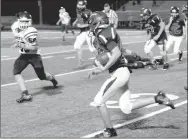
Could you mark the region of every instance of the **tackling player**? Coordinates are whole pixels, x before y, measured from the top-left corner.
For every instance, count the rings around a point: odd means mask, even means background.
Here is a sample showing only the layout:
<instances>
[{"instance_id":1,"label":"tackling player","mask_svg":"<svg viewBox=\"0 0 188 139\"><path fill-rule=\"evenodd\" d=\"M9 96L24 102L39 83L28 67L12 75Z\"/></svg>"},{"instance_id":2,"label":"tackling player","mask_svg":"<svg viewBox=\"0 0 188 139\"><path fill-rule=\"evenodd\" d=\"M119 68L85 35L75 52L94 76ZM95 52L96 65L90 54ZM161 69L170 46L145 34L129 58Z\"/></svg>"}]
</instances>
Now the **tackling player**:
<instances>
[{"instance_id":1,"label":"tackling player","mask_svg":"<svg viewBox=\"0 0 188 139\"><path fill-rule=\"evenodd\" d=\"M187 24L188 14L188 9L187 5L183 5L182 12L183 15L185 19L184 18L185 25L185 29L184 27L185 31L184 31L186 34L185 33L186 37L185 35L186 39L187 42L187 26L188 22Z\"/></svg>"},{"instance_id":2,"label":"tackling player","mask_svg":"<svg viewBox=\"0 0 188 139\"><path fill-rule=\"evenodd\" d=\"M68 29L72 27L70 27L71 25L70 24L71 20L71 16L70 18L68 11L67 13L66 10L64 7L60 7L62 8L59 10L59 19L56 24L57 25L59 25L61 23L62 38L63 41L65 41L65 32L67 34L68 33ZM72 29L71 31L74 36L74 32Z\"/></svg>"},{"instance_id":3,"label":"tackling player","mask_svg":"<svg viewBox=\"0 0 188 139\"><path fill-rule=\"evenodd\" d=\"M11 26L12 31L16 39L16 41L13 47L18 48L19 48L20 55L16 60L14 64L13 73L18 84L20 88L22 93L20 98L16 100L19 103L21 103L25 101L30 101L32 100L32 96L31 96L26 88L24 79L23 78L21 74L24 69L30 64L32 65L37 75L40 80L47 80L52 82L54 87L56 87L58 83L54 77L50 74L44 71L44 68L42 60L38 46L38 41L37 39L38 35L38 31L33 27L32 26L32 19L31 15L27 12L20 12L17 17L18 17L17 21Z\"/></svg>"},{"instance_id":4,"label":"tackling player","mask_svg":"<svg viewBox=\"0 0 188 139\"><path fill-rule=\"evenodd\" d=\"M106 128L102 134L100 135L103 137L110 137L117 136L116 130L114 129L112 124L110 120L110 117L105 102L110 99L113 95L118 94L119 97L120 95L119 102L119 106L123 113L127 114L131 113L132 110L136 109L155 103L163 104L167 106L169 106L174 109L175 108L173 104L169 98L161 91L155 96L150 98L149 97L144 99L137 99L136 101L132 102L130 100L130 93L129 87L130 73L129 69L127 67L127 61L125 58L121 49L121 43L120 38L115 29L108 24L109 23L108 18L105 13L96 11L92 14L89 21L90 25L90 30L95 36L97 40L98 44L98 51L102 51L110 53L110 57L106 65L102 66L99 61L97 62L96 60L98 66L90 72L89 73L88 78L90 78L94 75L107 71L109 71L111 77L105 81L101 88L97 94L94 99L93 106L97 107L102 117L102 119Z\"/></svg>"},{"instance_id":5,"label":"tackling player","mask_svg":"<svg viewBox=\"0 0 188 139\"><path fill-rule=\"evenodd\" d=\"M171 14L168 25L167 24L166 28L169 32L168 40L166 44L166 48L167 52L168 52L170 48L174 43L174 46L173 53L178 55L179 62L180 61L182 61L183 53L182 49L181 51L180 48L181 42L182 42L185 36L183 35L187 34L183 31L185 31L184 26L185 28L185 23L183 19L180 17L179 12L179 8L177 7L171 7L170 12Z\"/></svg>"},{"instance_id":6,"label":"tackling player","mask_svg":"<svg viewBox=\"0 0 188 139\"><path fill-rule=\"evenodd\" d=\"M157 64L155 59L154 58L153 54L151 50L156 46L158 46L160 50L160 54L161 54L164 60L164 64L163 69L165 70L169 68L169 64L167 62L167 54L165 48L165 41L167 40L167 36L165 30L165 24L163 20L157 15L152 13L150 9L144 8L141 12L142 17L146 22L145 26L147 30L148 36L148 40L145 45L144 48L145 53L148 55L152 63L153 64L149 67L154 70L157 69Z\"/></svg>"},{"instance_id":7,"label":"tackling player","mask_svg":"<svg viewBox=\"0 0 188 139\"><path fill-rule=\"evenodd\" d=\"M85 41L86 41L89 47L89 49L90 51L95 53L95 49L91 44L91 39L93 38L89 37L89 27L88 20L92 12L90 11L92 10L86 9L86 5L87 5L86 1L82 0L78 0L77 7L77 19L73 22L73 26L75 26L79 28L80 30L80 32L76 38L74 45L74 49L75 49L77 53L78 65L77 67L79 68L82 67L83 63L82 56L82 50L81 48Z\"/></svg>"}]
</instances>

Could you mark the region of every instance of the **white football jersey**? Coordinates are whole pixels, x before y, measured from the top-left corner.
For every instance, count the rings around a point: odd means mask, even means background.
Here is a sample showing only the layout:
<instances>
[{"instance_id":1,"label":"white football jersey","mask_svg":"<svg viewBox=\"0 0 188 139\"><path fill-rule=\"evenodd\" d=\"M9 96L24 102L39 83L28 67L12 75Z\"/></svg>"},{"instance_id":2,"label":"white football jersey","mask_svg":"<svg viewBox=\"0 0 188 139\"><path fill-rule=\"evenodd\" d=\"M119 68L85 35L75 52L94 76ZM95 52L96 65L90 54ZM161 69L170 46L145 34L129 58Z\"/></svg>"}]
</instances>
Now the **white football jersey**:
<instances>
[{"instance_id":1,"label":"white football jersey","mask_svg":"<svg viewBox=\"0 0 188 139\"><path fill-rule=\"evenodd\" d=\"M20 37L20 32L22 31L19 27L19 23L20 22L16 21L12 24L11 29L12 31L14 36L17 41L22 42L21 38Z\"/></svg>"},{"instance_id":2,"label":"white football jersey","mask_svg":"<svg viewBox=\"0 0 188 139\"><path fill-rule=\"evenodd\" d=\"M63 24L67 24L65 25L69 24L71 18L67 12L62 12L58 15L60 16L58 17L62 19L61 23Z\"/></svg>"}]
</instances>

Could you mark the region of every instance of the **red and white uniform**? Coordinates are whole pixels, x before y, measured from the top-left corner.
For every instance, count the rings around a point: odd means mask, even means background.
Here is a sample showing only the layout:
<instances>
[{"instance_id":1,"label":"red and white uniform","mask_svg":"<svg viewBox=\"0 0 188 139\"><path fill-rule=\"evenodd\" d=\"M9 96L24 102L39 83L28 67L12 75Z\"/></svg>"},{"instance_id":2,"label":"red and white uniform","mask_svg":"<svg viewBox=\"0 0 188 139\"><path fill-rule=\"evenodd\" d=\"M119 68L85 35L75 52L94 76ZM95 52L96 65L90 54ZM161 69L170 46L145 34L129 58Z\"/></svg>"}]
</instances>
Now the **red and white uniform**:
<instances>
[{"instance_id":1,"label":"red and white uniform","mask_svg":"<svg viewBox=\"0 0 188 139\"><path fill-rule=\"evenodd\" d=\"M70 17L68 12L60 12L59 14L59 18L62 19L61 22L62 24L69 25L71 18L72 17Z\"/></svg>"}]
</instances>

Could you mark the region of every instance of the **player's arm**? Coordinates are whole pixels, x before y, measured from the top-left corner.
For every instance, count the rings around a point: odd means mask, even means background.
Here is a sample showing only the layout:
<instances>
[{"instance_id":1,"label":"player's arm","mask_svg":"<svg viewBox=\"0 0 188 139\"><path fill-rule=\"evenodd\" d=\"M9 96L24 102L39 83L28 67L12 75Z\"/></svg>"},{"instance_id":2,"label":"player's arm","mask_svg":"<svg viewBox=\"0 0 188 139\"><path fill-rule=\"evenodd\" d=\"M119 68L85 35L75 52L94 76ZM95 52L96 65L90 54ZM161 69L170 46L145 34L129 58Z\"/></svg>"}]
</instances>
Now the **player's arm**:
<instances>
[{"instance_id":1,"label":"player's arm","mask_svg":"<svg viewBox=\"0 0 188 139\"><path fill-rule=\"evenodd\" d=\"M89 27L89 24L82 24L78 23L76 26L79 28L84 28Z\"/></svg>"},{"instance_id":2,"label":"player's arm","mask_svg":"<svg viewBox=\"0 0 188 139\"><path fill-rule=\"evenodd\" d=\"M109 49L111 53L111 57L109 59L108 63L104 66L103 71L108 70L111 66L115 64L115 63L119 58L121 56L121 52L119 48L115 42L113 41L112 41L107 44L107 48Z\"/></svg>"},{"instance_id":3,"label":"player's arm","mask_svg":"<svg viewBox=\"0 0 188 139\"><path fill-rule=\"evenodd\" d=\"M160 29L158 33L154 38L154 40L158 40L160 36L163 32L165 29L165 25L164 21L163 21L159 19L155 22L157 22L158 20ZM157 16L157 18L158 18L158 17Z\"/></svg>"},{"instance_id":4,"label":"player's arm","mask_svg":"<svg viewBox=\"0 0 188 139\"><path fill-rule=\"evenodd\" d=\"M27 50L37 50L38 48L37 38L35 37L31 37L29 38L25 39L27 38L23 38L23 39L24 44L23 45L19 45L19 47Z\"/></svg>"},{"instance_id":5,"label":"player's arm","mask_svg":"<svg viewBox=\"0 0 188 139\"><path fill-rule=\"evenodd\" d=\"M59 25L59 23L64 19L59 18L59 19L56 24Z\"/></svg>"},{"instance_id":6,"label":"player's arm","mask_svg":"<svg viewBox=\"0 0 188 139\"><path fill-rule=\"evenodd\" d=\"M173 18L174 17L170 16L168 24L166 26L166 30L169 31L169 29L172 23L173 19Z\"/></svg>"},{"instance_id":7,"label":"player's arm","mask_svg":"<svg viewBox=\"0 0 188 139\"><path fill-rule=\"evenodd\" d=\"M114 28L117 28L118 26L118 17L115 11L113 11L114 24Z\"/></svg>"}]
</instances>

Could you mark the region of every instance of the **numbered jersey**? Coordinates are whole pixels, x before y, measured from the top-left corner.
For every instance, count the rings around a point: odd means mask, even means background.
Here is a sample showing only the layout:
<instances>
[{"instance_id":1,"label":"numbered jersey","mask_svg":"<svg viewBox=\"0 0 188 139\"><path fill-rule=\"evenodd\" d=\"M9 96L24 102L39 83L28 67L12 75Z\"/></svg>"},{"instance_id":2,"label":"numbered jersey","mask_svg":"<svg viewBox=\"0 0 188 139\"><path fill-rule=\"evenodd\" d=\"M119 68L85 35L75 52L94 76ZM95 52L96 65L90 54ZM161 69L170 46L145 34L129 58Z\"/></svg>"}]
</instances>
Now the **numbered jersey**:
<instances>
[{"instance_id":1,"label":"numbered jersey","mask_svg":"<svg viewBox=\"0 0 188 139\"><path fill-rule=\"evenodd\" d=\"M126 61L125 57L123 53L123 50L121 45L121 41L119 36L116 31L113 27L109 26L109 27L102 29L99 33L98 32L96 37L95 39L97 40L93 41L99 45L94 45L99 52L99 53L106 52L111 52L117 45L120 48L121 52L122 52L120 57L114 65L113 65L109 68L109 72L111 73L117 69L121 67L123 67L127 66L127 59Z\"/></svg>"},{"instance_id":2,"label":"numbered jersey","mask_svg":"<svg viewBox=\"0 0 188 139\"><path fill-rule=\"evenodd\" d=\"M18 24L18 22L15 22L11 27L11 28L16 40L24 45L26 44L24 43L27 43L32 46L34 46L38 45L37 40L38 35L38 31L33 27L28 27L28 28L24 30L20 30ZM20 48L19 52L22 54L40 54L40 50L39 49L35 50L29 50L21 48Z\"/></svg>"},{"instance_id":3,"label":"numbered jersey","mask_svg":"<svg viewBox=\"0 0 188 139\"><path fill-rule=\"evenodd\" d=\"M185 22L179 15L177 18L173 20L171 25L169 29L169 33L174 36L182 36L183 34L183 26L185 26Z\"/></svg>"},{"instance_id":4,"label":"numbered jersey","mask_svg":"<svg viewBox=\"0 0 188 139\"><path fill-rule=\"evenodd\" d=\"M160 29L160 25L159 25L161 21L162 23L162 19L157 15L155 14L151 16L146 22L146 24L147 32L151 34L151 38L155 37L158 33ZM164 30L161 35L166 35L165 30Z\"/></svg>"}]
</instances>

